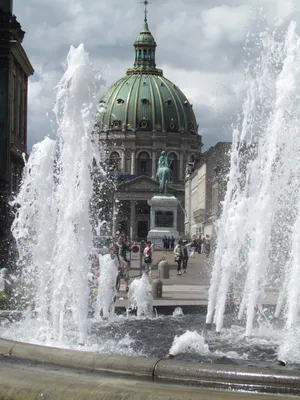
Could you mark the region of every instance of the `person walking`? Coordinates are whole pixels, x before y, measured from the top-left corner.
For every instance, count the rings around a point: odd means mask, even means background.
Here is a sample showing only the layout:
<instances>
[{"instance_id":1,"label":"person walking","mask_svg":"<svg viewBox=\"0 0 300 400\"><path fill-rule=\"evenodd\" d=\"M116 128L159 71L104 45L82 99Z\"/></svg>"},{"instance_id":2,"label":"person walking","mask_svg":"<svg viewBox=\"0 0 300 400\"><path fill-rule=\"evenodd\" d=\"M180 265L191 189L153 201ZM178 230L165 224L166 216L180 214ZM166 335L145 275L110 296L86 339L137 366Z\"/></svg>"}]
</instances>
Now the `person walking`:
<instances>
[{"instance_id":1,"label":"person walking","mask_svg":"<svg viewBox=\"0 0 300 400\"><path fill-rule=\"evenodd\" d=\"M147 241L146 246L143 253L145 266L145 272L150 276L151 276L151 272L153 255L153 246L151 243L151 241Z\"/></svg>"},{"instance_id":2,"label":"person walking","mask_svg":"<svg viewBox=\"0 0 300 400\"><path fill-rule=\"evenodd\" d=\"M195 258L195 252L197 248L197 243L196 239L193 239L193 240L190 246L191 248L190 258Z\"/></svg>"},{"instance_id":3,"label":"person walking","mask_svg":"<svg viewBox=\"0 0 300 400\"><path fill-rule=\"evenodd\" d=\"M188 249L189 245L187 240L186 240L184 241L183 242L183 259L182 263L183 267L183 272L186 273L187 266L189 257L189 251Z\"/></svg>"},{"instance_id":4,"label":"person walking","mask_svg":"<svg viewBox=\"0 0 300 400\"><path fill-rule=\"evenodd\" d=\"M183 249L182 240L180 239L175 247L174 252L175 257L175 261L177 264L177 275L182 275L181 269L181 265L183 260Z\"/></svg>"}]
</instances>

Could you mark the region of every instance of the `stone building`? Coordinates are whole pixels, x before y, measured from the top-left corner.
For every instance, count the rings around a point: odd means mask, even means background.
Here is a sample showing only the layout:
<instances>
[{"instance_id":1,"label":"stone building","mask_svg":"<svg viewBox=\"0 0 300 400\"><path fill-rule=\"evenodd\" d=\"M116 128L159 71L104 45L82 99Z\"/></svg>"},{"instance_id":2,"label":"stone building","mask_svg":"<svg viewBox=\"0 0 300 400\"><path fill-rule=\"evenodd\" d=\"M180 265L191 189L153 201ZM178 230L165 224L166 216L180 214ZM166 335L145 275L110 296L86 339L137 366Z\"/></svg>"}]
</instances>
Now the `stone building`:
<instances>
[{"instance_id":1,"label":"stone building","mask_svg":"<svg viewBox=\"0 0 300 400\"><path fill-rule=\"evenodd\" d=\"M12 0L0 0L0 95L1 99L0 118L0 268L6 266L10 242L10 229L11 217L8 202L11 195L17 188L20 180L24 163L22 155L27 153L27 103L28 77L33 74L33 69L25 52L22 46L22 42L25 34L16 18L13 14Z\"/></svg>"},{"instance_id":2,"label":"stone building","mask_svg":"<svg viewBox=\"0 0 300 400\"><path fill-rule=\"evenodd\" d=\"M200 161L190 168L189 172L186 177L185 184L185 202L186 206L185 227L185 235L189 237L209 234L210 238L213 234L214 221L219 218L222 210L221 203L223 201L226 191L227 175L229 171L230 163L230 155L231 143L227 142L219 142L214 146L202 154Z\"/></svg>"},{"instance_id":3,"label":"stone building","mask_svg":"<svg viewBox=\"0 0 300 400\"><path fill-rule=\"evenodd\" d=\"M179 231L183 235L184 227L184 185L186 166L189 162L200 159L202 143L192 105L178 87L164 76L161 69L156 68L156 43L149 29L145 13L144 25L134 44L134 66L126 71L126 75L112 85L102 96L100 102L100 112L97 125L101 142L107 151L109 162L117 172L118 177L115 198L119 207L115 211L116 216L114 220L113 233L120 231L132 239L145 240L150 227L150 209L148 202L158 190L159 186L155 178L158 159L162 150L166 151L168 155L172 172L170 192L178 198L181 204L177 213Z\"/></svg>"}]
</instances>

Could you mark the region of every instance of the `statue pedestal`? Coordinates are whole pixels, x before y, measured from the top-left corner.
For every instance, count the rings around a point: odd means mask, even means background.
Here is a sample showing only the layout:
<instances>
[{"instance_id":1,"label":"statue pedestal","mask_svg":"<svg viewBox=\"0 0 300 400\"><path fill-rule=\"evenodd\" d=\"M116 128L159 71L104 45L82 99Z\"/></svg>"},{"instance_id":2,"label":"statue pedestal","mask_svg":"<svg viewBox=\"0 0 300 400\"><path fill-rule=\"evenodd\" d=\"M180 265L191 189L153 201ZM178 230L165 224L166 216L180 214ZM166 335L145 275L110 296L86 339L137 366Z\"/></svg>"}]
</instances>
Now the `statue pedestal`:
<instances>
[{"instance_id":1,"label":"statue pedestal","mask_svg":"<svg viewBox=\"0 0 300 400\"><path fill-rule=\"evenodd\" d=\"M150 230L148 233L147 240L150 240L154 245L155 249L159 249L163 248L163 244L162 240L164 236L169 237L173 236L177 242L179 237L179 233L177 229L177 211L179 202L177 198L172 195L154 195L151 200L148 201L148 203L151 207L150 216Z\"/></svg>"}]
</instances>

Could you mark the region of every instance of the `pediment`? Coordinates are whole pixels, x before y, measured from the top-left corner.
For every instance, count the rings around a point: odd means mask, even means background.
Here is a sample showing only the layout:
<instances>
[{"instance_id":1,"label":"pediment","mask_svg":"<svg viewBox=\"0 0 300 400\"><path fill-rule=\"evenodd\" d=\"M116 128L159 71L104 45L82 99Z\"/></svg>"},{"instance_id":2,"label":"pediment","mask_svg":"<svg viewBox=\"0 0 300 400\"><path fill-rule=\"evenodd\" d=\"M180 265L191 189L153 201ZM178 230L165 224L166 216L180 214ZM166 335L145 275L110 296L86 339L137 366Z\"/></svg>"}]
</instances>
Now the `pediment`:
<instances>
[{"instance_id":1,"label":"pediment","mask_svg":"<svg viewBox=\"0 0 300 400\"><path fill-rule=\"evenodd\" d=\"M126 190L127 191L153 191L158 192L159 190L159 183L148 176L142 175L130 180L121 183L117 185L117 190L120 191Z\"/></svg>"},{"instance_id":2,"label":"pediment","mask_svg":"<svg viewBox=\"0 0 300 400\"><path fill-rule=\"evenodd\" d=\"M130 180L117 184L117 191L148 191L158 193L159 191L159 183L155 180L150 177L143 175L142 175ZM175 191L173 187L169 184L169 191L171 192Z\"/></svg>"}]
</instances>

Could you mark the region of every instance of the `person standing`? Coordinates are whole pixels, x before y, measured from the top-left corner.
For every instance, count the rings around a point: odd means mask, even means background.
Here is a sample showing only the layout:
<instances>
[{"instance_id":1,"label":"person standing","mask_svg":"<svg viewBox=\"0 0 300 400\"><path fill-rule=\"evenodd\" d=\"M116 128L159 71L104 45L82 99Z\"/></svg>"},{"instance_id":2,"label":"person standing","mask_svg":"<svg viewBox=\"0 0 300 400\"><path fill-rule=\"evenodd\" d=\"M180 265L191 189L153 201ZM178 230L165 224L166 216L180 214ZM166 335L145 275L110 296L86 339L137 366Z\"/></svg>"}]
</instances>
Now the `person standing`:
<instances>
[{"instance_id":1,"label":"person standing","mask_svg":"<svg viewBox=\"0 0 300 400\"><path fill-rule=\"evenodd\" d=\"M129 288L129 263L127 259L126 260L126 256L128 249L129 248L125 245L124 240L122 236L119 236L116 241L115 246L116 252L115 252L118 259L122 268L122 276L124 280L126 287L126 292L128 292Z\"/></svg>"},{"instance_id":2,"label":"person standing","mask_svg":"<svg viewBox=\"0 0 300 400\"><path fill-rule=\"evenodd\" d=\"M198 254L201 254L202 240L200 235L197 243Z\"/></svg>"},{"instance_id":3,"label":"person standing","mask_svg":"<svg viewBox=\"0 0 300 400\"><path fill-rule=\"evenodd\" d=\"M166 236L164 236L162 240L163 241L163 245L164 253L167 253L168 251L168 241Z\"/></svg>"},{"instance_id":4,"label":"person standing","mask_svg":"<svg viewBox=\"0 0 300 400\"><path fill-rule=\"evenodd\" d=\"M180 239L175 247L174 252L175 257L175 261L177 264L177 275L182 275L181 269L181 265L183 260L183 249L182 240Z\"/></svg>"},{"instance_id":5,"label":"person standing","mask_svg":"<svg viewBox=\"0 0 300 400\"><path fill-rule=\"evenodd\" d=\"M206 257L209 257L211 247L210 238L208 234L207 233L205 240L205 249Z\"/></svg>"},{"instance_id":6,"label":"person standing","mask_svg":"<svg viewBox=\"0 0 300 400\"><path fill-rule=\"evenodd\" d=\"M189 257L189 252L188 248L190 244L188 244L188 241L183 241L183 259L182 263L183 267L183 272L186 273L187 266Z\"/></svg>"},{"instance_id":7,"label":"person standing","mask_svg":"<svg viewBox=\"0 0 300 400\"><path fill-rule=\"evenodd\" d=\"M0 270L0 309L6 309L8 306L9 295L11 294L12 287L12 283L9 276L7 267Z\"/></svg>"},{"instance_id":8,"label":"person standing","mask_svg":"<svg viewBox=\"0 0 300 400\"><path fill-rule=\"evenodd\" d=\"M146 246L143 253L145 266L145 272L150 276L151 276L151 272L153 255L153 246L151 243L151 241L147 241Z\"/></svg>"},{"instance_id":9,"label":"person standing","mask_svg":"<svg viewBox=\"0 0 300 400\"><path fill-rule=\"evenodd\" d=\"M171 252L174 252L175 240L173 236L171 236Z\"/></svg>"},{"instance_id":10,"label":"person standing","mask_svg":"<svg viewBox=\"0 0 300 400\"><path fill-rule=\"evenodd\" d=\"M167 239L167 249L170 253L171 251L171 239L169 236Z\"/></svg>"},{"instance_id":11,"label":"person standing","mask_svg":"<svg viewBox=\"0 0 300 400\"><path fill-rule=\"evenodd\" d=\"M204 254L206 250L205 249L206 242L205 237L203 237L201 247L201 253Z\"/></svg>"}]
</instances>

